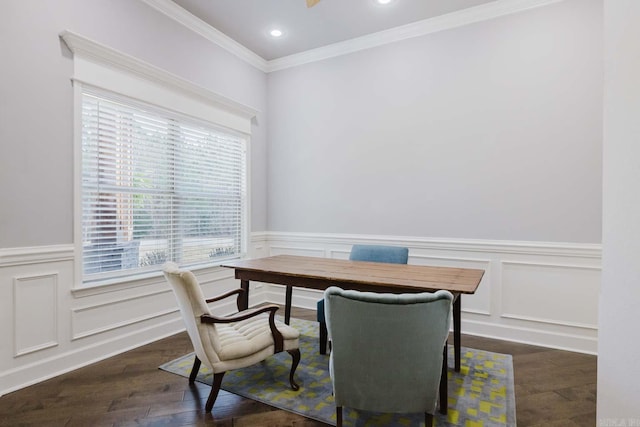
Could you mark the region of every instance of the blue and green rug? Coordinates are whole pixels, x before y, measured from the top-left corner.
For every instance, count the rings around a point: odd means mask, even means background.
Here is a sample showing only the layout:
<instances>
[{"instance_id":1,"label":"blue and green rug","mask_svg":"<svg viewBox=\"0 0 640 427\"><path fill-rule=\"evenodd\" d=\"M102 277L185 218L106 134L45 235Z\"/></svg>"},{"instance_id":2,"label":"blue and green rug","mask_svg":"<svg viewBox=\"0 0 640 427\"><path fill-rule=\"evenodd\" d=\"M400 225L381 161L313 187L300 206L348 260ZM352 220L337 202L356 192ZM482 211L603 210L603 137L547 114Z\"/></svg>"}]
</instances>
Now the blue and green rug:
<instances>
[{"instance_id":1,"label":"blue and green rug","mask_svg":"<svg viewBox=\"0 0 640 427\"><path fill-rule=\"evenodd\" d=\"M221 389L329 424L335 425L335 408L328 368L329 355L318 354L318 322L291 319L291 325L300 331L301 362L296 371L296 380L301 387L297 392L290 389L288 378L291 362L290 354L284 352L269 358L264 362L242 369L226 372ZM512 359L510 355L482 351L462 347L461 372L457 373L449 369L449 395L447 416L436 412L434 425L475 427L516 426ZM384 414L356 411L345 407L343 416L344 426L424 426L424 414ZM191 353L160 366L163 370L188 377L195 356ZM203 365L196 380L208 384L212 384L212 373ZM453 349L449 348L449 366L453 366Z\"/></svg>"}]
</instances>

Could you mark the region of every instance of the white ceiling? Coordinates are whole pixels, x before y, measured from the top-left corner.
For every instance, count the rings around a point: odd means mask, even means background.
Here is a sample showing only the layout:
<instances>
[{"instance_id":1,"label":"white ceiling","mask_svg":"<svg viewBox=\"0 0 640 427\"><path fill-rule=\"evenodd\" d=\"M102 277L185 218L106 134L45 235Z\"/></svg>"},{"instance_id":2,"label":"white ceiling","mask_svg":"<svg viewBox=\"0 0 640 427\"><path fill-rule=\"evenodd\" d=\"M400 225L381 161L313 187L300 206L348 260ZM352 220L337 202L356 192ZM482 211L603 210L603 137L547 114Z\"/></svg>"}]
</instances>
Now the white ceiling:
<instances>
[{"instance_id":1,"label":"white ceiling","mask_svg":"<svg viewBox=\"0 0 640 427\"><path fill-rule=\"evenodd\" d=\"M384 6L379 5L373 0L321 0L315 7L307 8L305 0L173 0L173 2L266 60L272 60L316 48L374 33L491 2L496 0L394 0L391 4ZM276 26L286 33L277 40L269 36L268 32Z\"/></svg>"}]
</instances>

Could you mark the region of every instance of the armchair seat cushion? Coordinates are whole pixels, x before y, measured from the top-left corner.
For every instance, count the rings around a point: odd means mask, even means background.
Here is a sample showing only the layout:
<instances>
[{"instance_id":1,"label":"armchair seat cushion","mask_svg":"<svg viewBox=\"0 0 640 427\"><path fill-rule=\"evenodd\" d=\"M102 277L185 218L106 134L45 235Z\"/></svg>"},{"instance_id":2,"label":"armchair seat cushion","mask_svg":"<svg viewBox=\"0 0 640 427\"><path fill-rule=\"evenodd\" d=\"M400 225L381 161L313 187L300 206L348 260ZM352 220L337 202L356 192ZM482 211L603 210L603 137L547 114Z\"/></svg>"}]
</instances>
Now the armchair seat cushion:
<instances>
[{"instance_id":1,"label":"armchair seat cushion","mask_svg":"<svg viewBox=\"0 0 640 427\"><path fill-rule=\"evenodd\" d=\"M218 355L221 361L229 361L246 357L274 345L273 337L270 330L267 313L258 316L234 323L216 325L219 346ZM298 347L299 332L295 329L277 320L276 321L276 327L282 333L284 340L284 350ZM214 333L213 328L208 328L210 333Z\"/></svg>"}]
</instances>

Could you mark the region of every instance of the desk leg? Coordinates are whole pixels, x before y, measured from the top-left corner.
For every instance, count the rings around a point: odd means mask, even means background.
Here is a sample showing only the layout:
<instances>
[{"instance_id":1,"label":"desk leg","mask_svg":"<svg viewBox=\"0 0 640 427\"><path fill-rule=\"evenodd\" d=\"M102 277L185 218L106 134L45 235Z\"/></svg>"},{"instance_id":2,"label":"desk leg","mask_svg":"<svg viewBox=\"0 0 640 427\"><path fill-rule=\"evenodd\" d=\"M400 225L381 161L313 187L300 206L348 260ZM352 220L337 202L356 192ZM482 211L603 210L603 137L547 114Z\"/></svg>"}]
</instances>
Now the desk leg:
<instances>
[{"instance_id":1,"label":"desk leg","mask_svg":"<svg viewBox=\"0 0 640 427\"><path fill-rule=\"evenodd\" d=\"M238 307L239 311L245 310L248 309L249 301L249 281L247 280L241 280L241 287L244 291L242 301L240 302Z\"/></svg>"},{"instance_id":2,"label":"desk leg","mask_svg":"<svg viewBox=\"0 0 640 427\"><path fill-rule=\"evenodd\" d=\"M291 310L292 300L292 288L291 284L286 286L285 307L285 324L289 325L290 323Z\"/></svg>"},{"instance_id":3,"label":"desk leg","mask_svg":"<svg viewBox=\"0 0 640 427\"><path fill-rule=\"evenodd\" d=\"M445 342L443 353L443 361L442 365L440 382L439 391L439 395L440 413L446 415L448 406L448 366L447 368L448 360L448 344L449 343Z\"/></svg>"},{"instance_id":4,"label":"desk leg","mask_svg":"<svg viewBox=\"0 0 640 427\"><path fill-rule=\"evenodd\" d=\"M460 334L461 326L461 294L458 294L453 303L453 316L454 344L454 349L455 371L460 373L461 365L460 361L461 359L460 351L461 353L461 332Z\"/></svg>"}]
</instances>

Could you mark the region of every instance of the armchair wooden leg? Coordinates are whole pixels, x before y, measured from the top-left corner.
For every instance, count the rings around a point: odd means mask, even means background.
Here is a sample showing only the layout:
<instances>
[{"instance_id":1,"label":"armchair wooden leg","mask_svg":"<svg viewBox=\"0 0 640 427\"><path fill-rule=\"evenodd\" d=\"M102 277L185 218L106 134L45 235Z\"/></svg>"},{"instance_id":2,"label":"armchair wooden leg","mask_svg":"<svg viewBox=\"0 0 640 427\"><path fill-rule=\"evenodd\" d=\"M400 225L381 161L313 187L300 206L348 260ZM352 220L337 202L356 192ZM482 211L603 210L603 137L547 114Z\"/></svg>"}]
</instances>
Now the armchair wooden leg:
<instances>
[{"instance_id":1,"label":"armchair wooden leg","mask_svg":"<svg viewBox=\"0 0 640 427\"><path fill-rule=\"evenodd\" d=\"M336 427L342 427L342 408L341 406L337 406L336 409Z\"/></svg>"},{"instance_id":2,"label":"armchair wooden leg","mask_svg":"<svg viewBox=\"0 0 640 427\"><path fill-rule=\"evenodd\" d=\"M319 325L319 353L324 355L326 352L327 345L328 335L327 327L325 322L320 322Z\"/></svg>"},{"instance_id":3,"label":"armchair wooden leg","mask_svg":"<svg viewBox=\"0 0 640 427\"><path fill-rule=\"evenodd\" d=\"M189 383L194 383L201 365L201 362L197 356L195 356L194 362L189 378Z\"/></svg>"},{"instance_id":4,"label":"armchair wooden leg","mask_svg":"<svg viewBox=\"0 0 640 427\"><path fill-rule=\"evenodd\" d=\"M425 413L425 427L433 427L433 415L428 413Z\"/></svg>"},{"instance_id":5,"label":"armchair wooden leg","mask_svg":"<svg viewBox=\"0 0 640 427\"><path fill-rule=\"evenodd\" d=\"M447 414L448 398L448 371L447 373L448 365L448 347L445 341L443 352L443 359L441 375L439 391L440 408L439 412L442 414Z\"/></svg>"},{"instance_id":6,"label":"armchair wooden leg","mask_svg":"<svg viewBox=\"0 0 640 427\"><path fill-rule=\"evenodd\" d=\"M211 412L218 394L221 387L222 380L225 373L224 372L214 374L214 378L212 388L207 401L205 408L206 412Z\"/></svg>"},{"instance_id":7,"label":"armchair wooden leg","mask_svg":"<svg viewBox=\"0 0 640 427\"><path fill-rule=\"evenodd\" d=\"M290 372L290 377L289 377L291 388L295 391L299 390L299 385L295 382L294 378L294 374L296 370L301 358L301 354L299 348L294 350L286 350L292 357L292 366Z\"/></svg>"}]
</instances>

